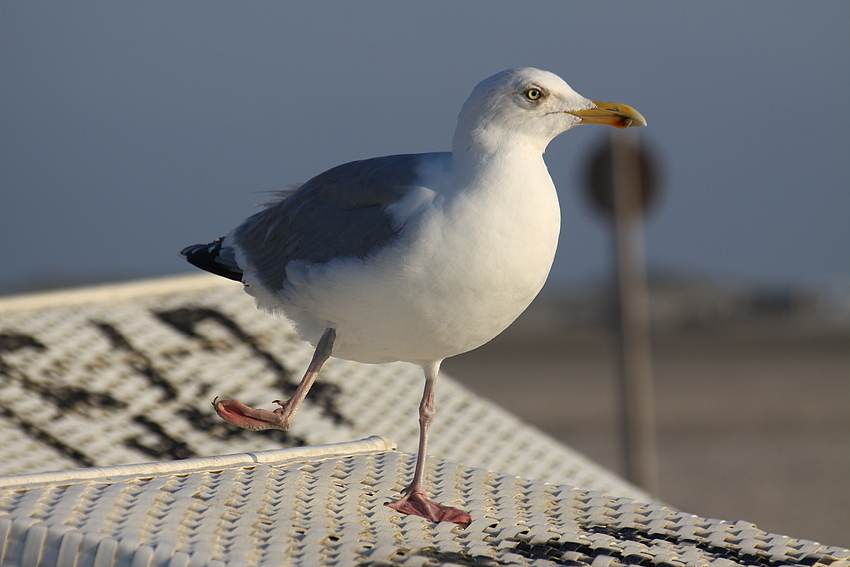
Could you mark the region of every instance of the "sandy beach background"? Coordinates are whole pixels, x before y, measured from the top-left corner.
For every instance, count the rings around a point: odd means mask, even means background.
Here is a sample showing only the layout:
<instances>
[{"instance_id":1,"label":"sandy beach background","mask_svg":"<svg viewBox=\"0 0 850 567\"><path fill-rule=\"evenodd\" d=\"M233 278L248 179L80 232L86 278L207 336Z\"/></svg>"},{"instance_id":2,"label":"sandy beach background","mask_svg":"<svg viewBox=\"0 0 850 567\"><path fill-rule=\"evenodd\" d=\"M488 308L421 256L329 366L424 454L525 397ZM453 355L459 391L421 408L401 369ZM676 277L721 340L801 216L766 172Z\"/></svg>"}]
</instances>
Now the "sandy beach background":
<instances>
[{"instance_id":1,"label":"sandy beach background","mask_svg":"<svg viewBox=\"0 0 850 567\"><path fill-rule=\"evenodd\" d=\"M657 323L653 335L654 370L661 499L678 509L708 517L752 521L765 530L850 548L850 325L835 318L836 306L798 295L738 294L738 310L698 311L700 300L692 296L687 315ZM480 349L445 361L445 372L558 439L621 475L624 470L618 422L619 400L614 340L602 317L576 317L584 309L585 314L604 312L600 295L586 294L569 298L542 297L505 333ZM654 294L655 312L662 311L665 300Z\"/></svg>"}]
</instances>

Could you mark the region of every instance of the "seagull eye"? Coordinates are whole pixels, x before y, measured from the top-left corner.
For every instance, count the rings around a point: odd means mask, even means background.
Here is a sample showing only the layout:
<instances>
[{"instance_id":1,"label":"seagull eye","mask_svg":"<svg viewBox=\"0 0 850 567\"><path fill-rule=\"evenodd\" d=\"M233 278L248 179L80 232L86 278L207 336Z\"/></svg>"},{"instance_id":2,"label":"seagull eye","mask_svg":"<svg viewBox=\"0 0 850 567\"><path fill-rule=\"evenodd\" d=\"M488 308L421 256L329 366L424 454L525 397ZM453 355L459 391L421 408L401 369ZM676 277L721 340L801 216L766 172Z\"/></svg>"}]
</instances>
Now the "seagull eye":
<instances>
[{"instance_id":1,"label":"seagull eye","mask_svg":"<svg viewBox=\"0 0 850 567\"><path fill-rule=\"evenodd\" d=\"M533 87L526 90L525 93L526 98L531 101L536 101L544 97L542 92L539 88Z\"/></svg>"}]
</instances>

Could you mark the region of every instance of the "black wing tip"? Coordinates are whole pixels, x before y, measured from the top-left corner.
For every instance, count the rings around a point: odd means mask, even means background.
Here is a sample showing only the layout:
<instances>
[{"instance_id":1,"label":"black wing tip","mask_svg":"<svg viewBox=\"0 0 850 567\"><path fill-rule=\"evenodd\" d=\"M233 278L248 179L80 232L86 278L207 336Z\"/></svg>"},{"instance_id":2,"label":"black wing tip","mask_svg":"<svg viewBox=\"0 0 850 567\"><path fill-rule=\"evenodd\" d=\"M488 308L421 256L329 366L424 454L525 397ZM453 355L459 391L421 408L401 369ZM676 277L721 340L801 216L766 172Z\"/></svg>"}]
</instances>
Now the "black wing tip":
<instances>
[{"instance_id":1,"label":"black wing tip","mask_svg":"<svg viewBox=\"0 0 850 567\"><path fill-rule=\"evenodd\" d=\"M221 248L222 237L210 243L202 244L201 243L188 246L184 248L179 253L188 260L199 255L204 255L217 256Z\"/></svg>"},{"instance_id":2,"label":"black wing tip","mask_svg":"<svg viewBox=\"0 0 850 567\"><path fill-rule=\"evenodd\" d=\"M222 237L211 243L205 244L197 244L185 247L180 253L191 264L199 268L209 272L232 280L241 282L243 274L238 268L232 267L222 262L218 261L221 251L224 238Z\"/></svg>"}]
</instances>

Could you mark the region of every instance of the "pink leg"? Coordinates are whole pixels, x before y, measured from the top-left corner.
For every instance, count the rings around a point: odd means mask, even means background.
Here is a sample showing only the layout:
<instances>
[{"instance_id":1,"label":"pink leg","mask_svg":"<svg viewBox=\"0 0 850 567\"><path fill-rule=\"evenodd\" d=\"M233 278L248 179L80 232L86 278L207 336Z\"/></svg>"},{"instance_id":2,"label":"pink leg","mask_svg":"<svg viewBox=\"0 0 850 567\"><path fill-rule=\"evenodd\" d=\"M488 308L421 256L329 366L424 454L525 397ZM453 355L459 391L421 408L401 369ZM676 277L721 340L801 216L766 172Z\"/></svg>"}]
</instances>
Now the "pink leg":
<instances>
[{"instance_id":1,"label":"pink leg","mask_svg":"<svg viewBox=\"0 0 850 567\"><path fill-rule=\"evenodd\" d=\"M425 388L419 409L420 435L418 452L413 481L406 489L402 498L386 505L404 514L411 515L417 515L433 522L447 521L467 526L472 522L471 516L465 511L433 502L424 493L424 477L426 462L426 453L429 429L436 415L434 397L436 381L441 360L423 366L426 379Z\"/></svg>"},{"instance_id":2,"label":"pink leg","mask_svg":"<svg viewBox=\"0 0 850 567\"><path fill-rule=\"evenodd\" d=\"M284 431L288 430L302 401L306 396L319 373L324 362L330 357L336 336L335 329L328 328L321 337L313 357L305 374L292 397L286 401L274 400L280 407L273 411L252 408L236 400L214 400L213 405L219 416L227 422L233 425L250 430L280 429Z\"/></svg>"}]
</instances>

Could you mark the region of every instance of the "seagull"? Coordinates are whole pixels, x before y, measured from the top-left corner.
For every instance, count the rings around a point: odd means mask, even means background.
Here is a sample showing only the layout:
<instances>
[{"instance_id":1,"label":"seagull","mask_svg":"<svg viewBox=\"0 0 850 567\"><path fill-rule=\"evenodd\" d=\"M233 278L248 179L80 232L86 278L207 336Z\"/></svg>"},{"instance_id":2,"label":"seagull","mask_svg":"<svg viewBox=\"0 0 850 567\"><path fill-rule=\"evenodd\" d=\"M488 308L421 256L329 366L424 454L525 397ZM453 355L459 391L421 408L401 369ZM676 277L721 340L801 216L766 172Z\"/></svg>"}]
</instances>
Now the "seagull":
<instances>
[{"instance_id":1,"label":"seagull","mask_svg":"<svg viewBox=\"0 0 850 567\"><path fill-rule=\"evenodd\" d=\"M424 482L429 429L435 418L435 388L442 360L482 346L503 331L528 307L547 279L555 254L560 228L560 211L556 191L542 157L553 138L579 124L602 124L622 128L647 125L642 115L627 105L590 100L578 94L556 74L532 68L517 68L498 73L479 83L461 108L450 152L393 155L346 163L321 173L252 216L223 238L181 250L187 261L204 270L241 282L260 308L291 319L300 337L316 349L296 392L273 411L252 408L236 400L214 400L215 412L229 424L251 430L288 429L323 365L330 356L367 363L406 361L420 365L426 381L419 409L419 445L413 478L399 499L386 504L400 513L468 526L472 519L466 511L435 502L426 496Z\"/></svg>"}]
</instances>

